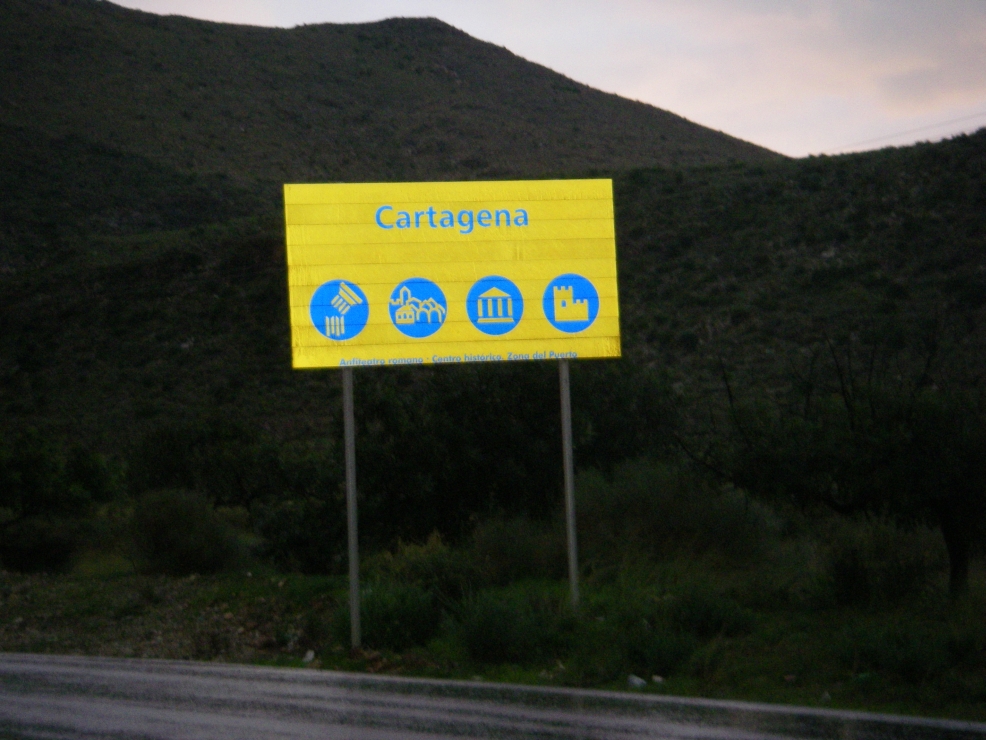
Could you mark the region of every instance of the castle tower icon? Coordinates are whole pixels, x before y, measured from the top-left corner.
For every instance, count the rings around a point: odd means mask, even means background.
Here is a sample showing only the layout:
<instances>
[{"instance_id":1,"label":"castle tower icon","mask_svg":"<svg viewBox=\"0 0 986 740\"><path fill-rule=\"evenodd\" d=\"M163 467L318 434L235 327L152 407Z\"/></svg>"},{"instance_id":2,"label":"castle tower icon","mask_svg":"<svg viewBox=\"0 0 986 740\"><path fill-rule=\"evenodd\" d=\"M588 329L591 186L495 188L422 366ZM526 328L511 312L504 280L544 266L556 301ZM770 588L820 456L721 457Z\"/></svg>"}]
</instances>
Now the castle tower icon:
<instances>
[{"instance_id":1,"label":"castle tower icon","mask_svg":"<svg viewBox=\"0 0 986 740\"><path fill-rule=\"evenodd\" d=\"M588 300L584 299L578 300L573 298L573 286L553 286L554 322L584 322L589 320L589 309Z\"/></svg>"}]
</instances>

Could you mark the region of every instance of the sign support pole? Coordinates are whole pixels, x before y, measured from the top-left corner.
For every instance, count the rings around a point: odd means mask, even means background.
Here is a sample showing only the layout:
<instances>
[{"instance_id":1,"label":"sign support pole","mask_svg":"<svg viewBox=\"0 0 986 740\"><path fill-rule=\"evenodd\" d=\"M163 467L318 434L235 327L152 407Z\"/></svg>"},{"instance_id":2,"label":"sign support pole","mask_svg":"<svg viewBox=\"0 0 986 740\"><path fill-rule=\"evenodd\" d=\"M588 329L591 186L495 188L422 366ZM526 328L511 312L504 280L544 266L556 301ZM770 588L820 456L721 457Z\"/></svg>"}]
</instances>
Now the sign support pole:
<instances>
[{"instance_id":1,"label":"sign support pole","mask_svg":"<svg viewBox=\"0 0 986 740\"><path fill-rule=\"evenodd\" d=\"M349 595L351 630L351 644L353 649L361 647L360 600L357 504L353 383L353 369L345 366L342 371L344 432L347 514L349 577Z\"/></svg>"},{"instance_id":2,"label":"sign support pole","mask_svg":"<svg viewBox=\"0 0 986 740\"><path fill-rule=\"evenodd\" d=\"M564 477L568 560L571 600L573 608L577 610L579 606L579 585L574 488L574 469L571 412L569 364L567 359L560 359L559 369Z\"/></svg>"}]
</instances>

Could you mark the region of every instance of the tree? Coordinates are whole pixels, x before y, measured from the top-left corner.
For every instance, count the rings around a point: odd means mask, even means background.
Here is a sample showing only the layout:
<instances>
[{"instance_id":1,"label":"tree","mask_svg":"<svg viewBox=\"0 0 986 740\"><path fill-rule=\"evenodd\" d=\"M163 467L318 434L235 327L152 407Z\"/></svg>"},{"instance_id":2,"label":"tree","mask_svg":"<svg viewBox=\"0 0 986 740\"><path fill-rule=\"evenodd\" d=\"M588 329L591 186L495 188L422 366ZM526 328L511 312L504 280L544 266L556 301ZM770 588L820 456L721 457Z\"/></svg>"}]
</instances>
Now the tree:
<instances>
[{"instance_id":1,"label":"tree","mask_svg":"<svg viewBox=\"0 0 986 740\"><path fill-rule=\"evenodd\" d=\"M954 598L966 592L972 543L986 535L986 420L981 399L973 390L943 392L923 373L914 381L873 371L874 361L862 382L849 372L849 349L844 359L828 344L838 380L838 390L820 395L810 383L799 403L786 407L775 401L731 407L737 439L721 469L734 483L762 496L781 497L803 506L821 504L843 515L864 512L879 514L904 525L924 523L941 530L949 558L949 590Z\"/></svg>"},{"instance_id":2,"label":"tree","mask_svg":"<svg viewBox=\"0 0 986 740\"><path fill-rule=\"evenodd\" d=\"M0 531L7 531L25 519L35 517L76 516L85 513L93 501L91 493L67 474L64 457L54 444L35 431L31 430L17 435L0 450Z\"/></svg>"},{"instance_id":3,"label":"tree","mask_svg":"<svg viewBox=\"0 0 986 740\"><path fill-rule=\"evenodd\" d=\"M104 456L82 448L73 449L67 453L50 439L30 429L0 443L0 552L6 566L20 570L58 570L67 564L78 545L76 521L89 513L95 504L110 500L121 491L121 475Z\"/></svg>"}]
</instances>

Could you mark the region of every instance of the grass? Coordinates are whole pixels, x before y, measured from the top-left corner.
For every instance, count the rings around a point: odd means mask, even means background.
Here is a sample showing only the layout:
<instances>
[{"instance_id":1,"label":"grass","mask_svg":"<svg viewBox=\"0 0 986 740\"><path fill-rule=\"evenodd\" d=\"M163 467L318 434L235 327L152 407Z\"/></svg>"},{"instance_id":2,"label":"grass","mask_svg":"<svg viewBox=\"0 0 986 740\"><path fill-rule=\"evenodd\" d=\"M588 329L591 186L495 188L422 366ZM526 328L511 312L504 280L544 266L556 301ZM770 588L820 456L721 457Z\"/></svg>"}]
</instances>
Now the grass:
<instances>
[{"instance_id":1,"label":"grass","mask_svg":"<svg viewBox=\"0 0 986 740\"><path fill-rule=\"evenodd\" d=\"M866 520L830 519L805 528L790 520L761 530L762 548L724 559L699 538L673 538L652 552L631 543L611 545L607 560L592 554L605 539L594 529L585 530L586 555L580 608L571 607L567 583L548 561L521 577L504 579L535 547L558 542L561 532L529 522L483 522L468 541L452 547L435 534L422 544L407 543L365 556L362 577L363 650L349 650L348 584L344 576L285 575L257 562L220 575L179 577L139 575L128 560L95 549L82 554L71 573L59 576L0 574L0 650L222 661L407 675L625 690L983 720L986 692L986 561L975 559L969 593L957 603L947 599L941 544L927 530L909 531ZM832 582L841 577L837 566L846 541L862 549L859 565L871 580L891 563L915 556L934 556L905 592L881 591L848 602ZM671 510L654 515L667 526L696 525L697 514ZM510 532L515 547L491 551L490 532ZM700 489L691 492L698 501L715 501L719 493ZM666 481L667 471L654 467L649 474L654 482ZM707 505L707 520L715 521L721 512ZM643 467L630 468L639 487Z\"/></svg>"},{"instance_id":2,"label":"grass","mask_svg":"<svg viewBox=\"0 0 986 740\"><path fill-rule=\"evenodd\" d=\"M330 611L340 584L331 579L265 575L172 578L133 575L121 565L120 572L102 575L32 576L3 576L3 650L174 659L219 659L248 662L297 652L307 619ZM82 574L92 569L92 561L79 563Z\"/></svg>"},{"instance_id":3,"label":"grass","mask_svg":"<svg viewBox=\"0 0 986 740\"><path fill-rule=\"evenodd\" d=\"M564 581L531 581L481 592L460 614L448 614L438 633L423 644L349 651L346 638L333 623L345 609L346 587L344 579L260 573L181 578L136 576L130 573L91 575L92 561L67 576L0 576L0 646L1 650L114 656L208 660L450 678L627 690L627 676L634 671L648 682L644 692L985 720L986 676L986 637L980 617L986 607L986 575L980 562L969 597L960 605L920 599L892 608L781 606L750 608L739 606L743 594L705 593L705 612L712 603L734 615L710 629L707 615L695 623L679 620L677 649L666 641L662 649L681 653L662 670L613 654L614 640L639 647L645 635L627 621L648 611L640 605L662 592L650 609L652 629L659 624L662 605L689 598L687 589L664 591L654 578L631 586L584 583L584 606L578 618L569 611ZM485 644L478 654L468 630L479 627L506 629L517 638L504 654ZM484 608L470 617L470 609L482 603ZM481 613L483 624L468 625ZM704 571L707 582L717 574ZM303 660L310 650L316 659Z\"/></svg>"}]
</instances>

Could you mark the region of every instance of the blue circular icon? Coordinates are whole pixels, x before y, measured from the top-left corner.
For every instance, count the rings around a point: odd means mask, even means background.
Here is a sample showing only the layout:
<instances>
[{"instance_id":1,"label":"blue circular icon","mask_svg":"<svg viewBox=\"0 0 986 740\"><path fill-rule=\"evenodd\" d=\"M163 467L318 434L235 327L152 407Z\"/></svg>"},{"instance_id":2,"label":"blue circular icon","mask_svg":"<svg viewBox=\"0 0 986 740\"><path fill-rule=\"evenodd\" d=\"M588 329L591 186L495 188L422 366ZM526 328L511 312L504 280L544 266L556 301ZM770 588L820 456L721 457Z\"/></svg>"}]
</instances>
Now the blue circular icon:
<instances>
[{"instance_id":1,"label":"blue circular icon","mask_svg":"<svg viewBox=\"0 0 986 740\"><path fill-rule=\"evenodd\" d=\"M443 293L437 284L424 278L412 278L399 283L391 295L389 306L391 319L397 329L407 336L415 338L422 338L434 334L443 324L447 315L447 303Z\"/></svg>"},{"instance_id":2,"label":"blue circular icon","mask_svg":"<svg viewBox=\"0 0 986 740\"><path fill-rule=\"evenodd\" d=\"M588 279L576 274L564 274L551 281L546 288L543 298L543 308L546 318L555 328L567 333L575 333L583 331L593 323L599 313L599 298L596 289Z\"/></svg>"},{"instance_id":3,"label":"blue circular icon","mask_svg":"<svg viewBox=\"0 0 986 740\"><path fill-rule=\"evenodd\" d=\"M353 282L341 280L334 280L323 284L313 294L310 304L310 317L316 329L329 339L339 341L350 339L359 334L366 325L369 314L369 303L363 291Z\"/></svg>"},{"instance_id":4,"label":"blue circular icon","mask_svg":"<svg viewBox=\"0 0 986 740\"><path fill-rule=\"evenodd\" d=\"M518 324L523 314L524 302L520 291L516 285L508 279L500 276L487 276L476 282L469 291L466 301L467 315L474 326L482 332L489 335L501 335L509 332Z\"/></svg>"}]
</instances>

